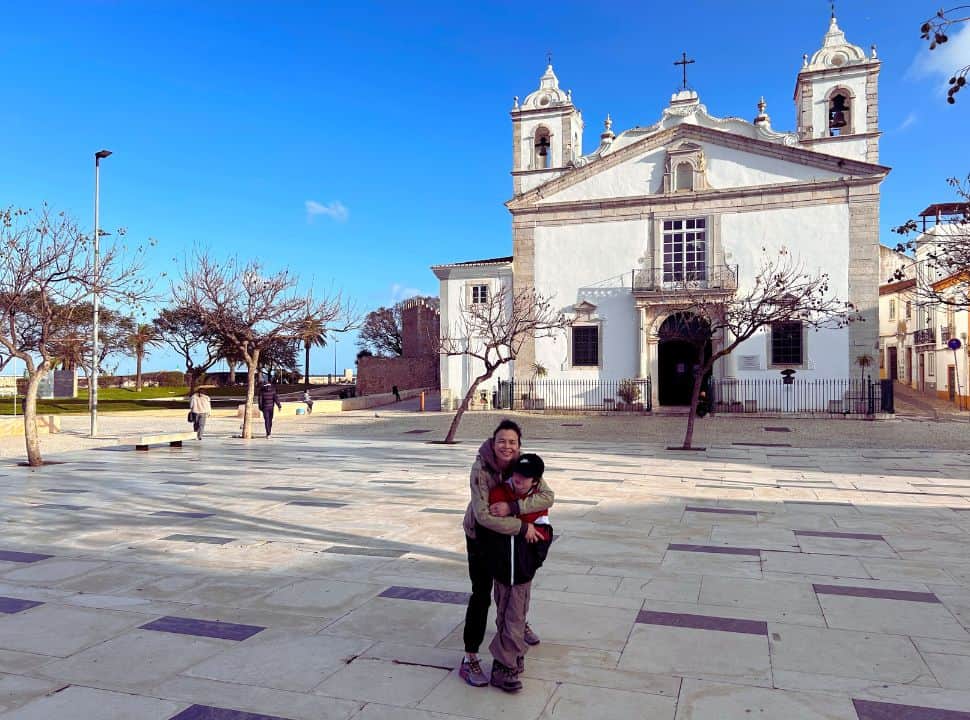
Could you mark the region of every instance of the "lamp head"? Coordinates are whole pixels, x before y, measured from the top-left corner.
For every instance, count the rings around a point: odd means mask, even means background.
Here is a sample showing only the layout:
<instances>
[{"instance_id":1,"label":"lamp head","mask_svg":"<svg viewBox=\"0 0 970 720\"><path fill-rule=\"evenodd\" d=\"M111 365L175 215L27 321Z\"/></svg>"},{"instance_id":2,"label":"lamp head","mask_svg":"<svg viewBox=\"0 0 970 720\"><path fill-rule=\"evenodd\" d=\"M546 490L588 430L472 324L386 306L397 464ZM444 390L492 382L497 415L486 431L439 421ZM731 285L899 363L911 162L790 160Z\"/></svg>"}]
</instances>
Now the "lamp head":
<instances>
[{"instance_id":1,"label":"lamp head","mask_svg":"<svg viewBox=\"0 0 970 720\"><path fill-rule=\"evenodd\" d=\"M95 157L97 160L104 159L111 155L112 155L112 151L103 149L95 153Z\"/></svg>"}]
</instances>

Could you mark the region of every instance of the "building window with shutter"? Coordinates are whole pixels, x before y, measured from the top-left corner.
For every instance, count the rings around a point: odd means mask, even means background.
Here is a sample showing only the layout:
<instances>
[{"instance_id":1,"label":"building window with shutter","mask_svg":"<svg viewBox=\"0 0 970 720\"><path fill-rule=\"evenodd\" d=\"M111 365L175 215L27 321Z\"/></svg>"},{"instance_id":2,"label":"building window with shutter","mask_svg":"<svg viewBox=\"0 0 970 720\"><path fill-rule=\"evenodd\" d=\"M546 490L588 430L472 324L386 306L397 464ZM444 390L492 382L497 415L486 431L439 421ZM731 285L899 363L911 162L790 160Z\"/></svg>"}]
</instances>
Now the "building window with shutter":
<instances>
[{"instance_id":1,"label":"building window with shutter","mask_svg":"<svg viewBox=\"0 0 970 720\"><path fill-rule=\"evenodd\" d=\"M770 348L771 364L775 366L788 365L802 365L804 356L803 322L797 321L786 321L771 323Z\"/></svg>"},{"instance_id":2,"label":"building window with shutter","mask_svg":"<svg viewBox=\"0 0 970 720\"><path fill-rule=\"evenodd\" d=\"M707 255L707 237L706 218L692 218L688 219L669 219L663 221L663 282L698 281L706 281Z\"/></svg>"},{"instance_id":3,"label":"building window with shutter","mask_svg":"<svg viewBox=\"0 0 970 720\"><path fill-rule=\"evenodd\" d=\"M590 326L572 326L572 365L580 367L594 367L599 366L599 326L594 325Z\"/></svg>"}]
</instances>

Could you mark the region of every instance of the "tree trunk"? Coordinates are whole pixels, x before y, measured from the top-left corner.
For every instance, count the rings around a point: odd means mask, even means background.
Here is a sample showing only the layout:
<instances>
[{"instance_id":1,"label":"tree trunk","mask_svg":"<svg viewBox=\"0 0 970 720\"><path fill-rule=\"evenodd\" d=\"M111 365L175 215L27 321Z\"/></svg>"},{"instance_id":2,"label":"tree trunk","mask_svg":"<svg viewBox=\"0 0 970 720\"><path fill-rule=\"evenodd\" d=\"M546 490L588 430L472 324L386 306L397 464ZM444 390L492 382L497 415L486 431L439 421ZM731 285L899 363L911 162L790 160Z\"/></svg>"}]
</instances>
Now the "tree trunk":
<instances>
[{"instance_id":1,"label":"tree trunk","mask_svg":"<svg viewBox=\"0 0 970 720\"><path fill-rule=\"evenodd\" d=\"M694 382L689 410L687 427L682 447L685 450L690 450L692 446L693 432L699 396L703 384L704 378L709 370L706 364L703 363L703 357L704 349L703 346L698 350L698 370Z\"/></svg>"},{"instance_id":2,"label":"tree trunk","mask_svg":"<svg viewBox=\"0 0 970 720\"><path fill-rule=\"evenodd\" d=\"M235 385L236 362L228 362L228 374L227 381L229 385Z\"/></svg>"},{"instance_id":3,"label":"tree trunk","mask_svg":"<svg viewBox=\"0 0 970 720\"><path fill-rule=\"evenodd\" d=\"M144 351L136 351L136 392L141 392L142 388L142 363L144 355Z\"/></svg>"},{"instance_id":4,"label":"tree trunk","mask_svg":"<svg viewBox=\"0 0 970 720\"><path fill-rule=\"evenodd\" d=\"M243 439L252 439L251 409L254 405L254 401L255 381L259 355L259 350L253 351L252 361L247 364L247 393L244 411L243 429L242 434Z\"/></svg>"},{"instance_id":5,"label":"tree trunk","mask_svg":"<svg viewBox=\"0 0 970 720\"><path fill-rule=\"evenodd\" d=\"M305 360L304 385L306 390L309 390L309 379L310 347L310 343L306 341L305 346Z\"/></svg>"},{"instance_id":6,"label":"tree trunk","mask_svg":"<svg viewBox=\"0 0 970 720\"><path fill-rule=\"evenodd\" d=\"M486 371L486 373L476 378L472 383L469 389L463 399L450 425L444 441L446 443L452 443L463 415L467 410L475 391L480 383L488 379L492 374L496 368L491 368Z\"/></svg>"},{"instance_id":7,"label":"tree trunk","mask_svg":"<svg viewBox=\"0 0 970 720\"><path fill-rule=\"evenodd\" d=\"M39 466L43 464L36 421L36 404L40 380L47 374L47 368L43 365L29 376L25 397L23 403L25 439L28 466Z\"/></svg>"}]
</instances>

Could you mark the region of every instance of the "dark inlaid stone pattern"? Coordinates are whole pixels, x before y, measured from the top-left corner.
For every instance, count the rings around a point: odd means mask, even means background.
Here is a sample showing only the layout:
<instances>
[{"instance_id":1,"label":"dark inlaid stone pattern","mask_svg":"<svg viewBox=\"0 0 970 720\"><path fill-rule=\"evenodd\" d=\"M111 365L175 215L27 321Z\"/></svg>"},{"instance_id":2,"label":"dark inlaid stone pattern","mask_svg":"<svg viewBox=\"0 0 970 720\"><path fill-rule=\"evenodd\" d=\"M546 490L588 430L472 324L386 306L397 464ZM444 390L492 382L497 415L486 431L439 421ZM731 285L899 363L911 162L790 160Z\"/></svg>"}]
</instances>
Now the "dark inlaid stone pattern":
<instances>
[{"instance_id":1,"label":"dark inlaid stone pattern","mask_svg":"<svg viewBox=\"0 0 970 720\"><path fill-rule=\"evenodd\" d=\"M746 442L735 442L731 445L740 446L765 447L791 447L791 445L787 443L768 443Z\"/></svg>"},{"instance_id":2,"label":"dark inlaid stone pattern","mask_svg":"<svg viewBox=\"0 0 970 720\"><path fill-rule=\"evenodd\" d=\"M462 605L466 605L470 597L470 593L401 586L392 586L380 594L379 597L398 599L444 603Z\"/></svg>"},{"instance_id":3,"label":"dark inlaid stone pattern","mask_svg":"<svg viewBox=\"0 0 970 720\"><path fill-rule=\"evenodd\" d=\"M790 428L782 426L772 426L770 427L764 427L764 431L769 432L791 432Z\"/></svg>"},{"instance_id":4,"label":"dark inlaid stone pattern","mask_svg":"<svg viewBox=\"0 0 970 720\"><path fill-rule=\"evenodd\" d=\"M0 613L12 614L16 613L45 604L42 602L15 598L0 596Z\"/></svg>"},{"instance_id":5,"label":"dark inlaid stone pattern","mask_svg":"<svg viewBox=\"0 0 970 720\"><path fill-rule=\"evenodd\" d=\"M167 480L162 484L170 484L184 486L202 486L208 484L200 481L191 481L171 480Z\"/></svg>"},{"instance_id":6,"label":"dark inlaid stone pattern","mask_svg":"<svg viewBox=\"0 0 970 720\"><path fill-rule=\"evenodd\" d=\"M751 510L736 509L712 507L694 506L689 506L684 507L686 511L702 513L729 514L734 515L757 516L757 511Z\"/></svg>"},{"instance_id":7,"label":"dark inlaid stone pattern","mask_svg":"<svg viewBox=\"0 0 970 720\"><path fill-rule=\"evenodd\" d=\"M663 612L641 610L636 619L636 623L685 628L710 630L767 636L767 622L760 621L691 614Z\"/></svg>"},{"instance_id":8,"label":"dark inlaid stone pattern","mask_svg":"<svg viewBox=\"0 0 970 720\"><path fill-rule=\"evenodd\" d=\"M853 699L853 704L859 720L970 720L970 712L889 703L866 700Z\"/></svg>"},{"instance_id":9,"label":"dark inlaid stone pattern","mask_svg":"<svg viewBox=\"0 0 970 720\"><path fill-rule=\"evenodd\" d=\"M346 503L336 501L322 500L294 500L287 503L287 505L314 507L336 508L345 507Z\"/></svg>"},{"instance_id":10,"label":"dark inlaid stone pattern","mask_svg":"<svg viewBox=\"0 0 970 720\"><path fill-rule=\"evenodd\" d=\"M70 510L77 511L85 509L90 506L75 505L73 504L49 503L44 503L31 506L32 509L51 509Z\"/></svg>"},{"instance_id":11,"label":"dark inlaid stone pattern","mask_svg":"<svg viewBox=\"0 0 970 720\"><path fill-rule=\"evenodd\" d=\"M200 705L193 705L174 716L169 720L288 720L286 718L217 707Z\"/></svg>"},{"instance_id":12,"label":"dark inlaid stone pattern","mask_svg":"<svg viewBox=\"0 0 970 720\"><path fill-rule=\"evenodd\" d=\"M386 480L376 479L368 481L369 483L380 484L389 484L408 485L417 484L417 481L411 480Z\"/></svg>"},{"instance_id":13,"label":"dark inlaid stone pattern","mask_svg":"<svg viewBox=\"0 0 970 720\"><path fill-rule=\"evenodd\" d=\"M281 717L223 708L213 706L194 705L174 716L169 720L288 720Z\"/></svg>"},{"instance_id":14,"label":"dark inlaid stone pattern","mask_svg":"<svg viewBox=\"0 0 970 720\"><path fill-rule=\"evenodd\" d=\"M760 558L761 549L752 548L725 546L715 546L688 544L679 544L673 543L668 545L668 550L686 552L721 554L730 554L751 556Z\"/></svg>"},{"instance_id":15,"label":"dark inlaid stone pattern","mask_svg":"<svg viewBox=\"0 0 970 720\"><path fill-rule=\"evenodd\" d=\"M941 604L939 599L934 593L862 587L813 584L813 590L818 594L838 595L878 599L886 599Z\"/></svg>"},{"instance_id":16,"label":"dark inlaid stone pattern","mask_svg":"<svg viewBox=\"0 0 970 720\"><path fill-rule=\"evenodd\" d=\"M440 514L459 515L465 515L465 509L430 508L424 508L419 512L428 513Z\"/></svg>"},{"instance_id":17,"label":"dark inlaid stone pattern","mask_svg":"<svg viewBox=\"0 0 970 720\"><path fill-rule=\"evenodd\" d=\"M157 511L150 514L154 516L175 517L201 519L211 517L215 514L212 513L184 511Z\"/></svg>"},{"instance_id":18,"label":"dark inlaid stone pattern","mask_svg":"<svg viewBox=\"0 0 970 720\"><path fill-rule=\"evenodd\" d=\"M47 493L69 494L73 494L86 493L90 491L86 489L64 488L48 488L41 491Z\"/></svg>"},{"instance_id":19,"label":"dark inlaid stone pattern","mask_svg":"<svg viewBox=\"0 0 970 720\"><path fill-rule=\"evenodd\" d=\"M314 489L311 487L283 486L267 486L260 489L264 490L273 491L298 492L308 492Z\"/></svg>"},{"instance_id":20,"label":"dark inlaid stone pattern","mask_svg":"<svg viewBox=\"0 0 970 720\"><path fill-rule=\"evenodd\" d=\"M885 538L879 534L844 532L801 530L793 530L795 536L818 537L840 539L872 540L885 542Z\"/></svg>"},{"instance_id":21,"label":"dark inlaid stone pattern","mask_svg":"<svg viewBox=\"0 0 970 720\"><path fill-rule=\"evenodd\" d=\"M240 641L244 640L262 631L265 627L173 616L165 616L141 626L140 629L221 639Z\"/></svg>"},{"instance_id":22,"label":"dark inlaid stone pattern","mask_svg":"<svg viewBox=\"0 0 970 720\"><path fill-rule=\"evenodd\" d=\"M182 542L199 543L221 545L233 542L236 538L230 538L214 536L195 535L185 534L174 534L163 538L161 540Z\"/></svg>"},{"instance_id":23,"label":"dark inlaid stone pattern","mask_svg":"<svg viewBox=\"0 0 970 720\"><path fill-rule=\"evenodd\" d=\"M32 563L51 558L53 555L35 553L0 550L0 561L24 563Z\"/></svg>"},{"instance_id":24,"label":"dark inlaid stone pattern","mask_svg":"<svg viewBox=\"0 0 970 720\"><path fill-rule=\"evenodd\" d=\"M324 550L325 553L366 556L379 557L398 558L406 554L405 551L388 548L376 548L345 546L333 546Z\"/></svg>"},{"instance_id":25,"label":"dark inlaid stone pattern","mask_svg":"<svg viewBox=\"0 0 970 720\"><path fill-rule=\"evenodd\" d=\"M570 504L579 505L594 506L598 505L598 501L585 500L573 499L567 499L557 498L555 501L556 504Z\"/></svg>"},{"instance_id":26,"label":"dark inlaid stone pattern","mask_svg":"<svg viewBox=\"0 0 970 720\"><path fill-rule=\"evenodd\" d=\"M402 434L422 434L432 432L432 429L411 429L413 430L406 431Z\"/></svg>"}]
</instances>

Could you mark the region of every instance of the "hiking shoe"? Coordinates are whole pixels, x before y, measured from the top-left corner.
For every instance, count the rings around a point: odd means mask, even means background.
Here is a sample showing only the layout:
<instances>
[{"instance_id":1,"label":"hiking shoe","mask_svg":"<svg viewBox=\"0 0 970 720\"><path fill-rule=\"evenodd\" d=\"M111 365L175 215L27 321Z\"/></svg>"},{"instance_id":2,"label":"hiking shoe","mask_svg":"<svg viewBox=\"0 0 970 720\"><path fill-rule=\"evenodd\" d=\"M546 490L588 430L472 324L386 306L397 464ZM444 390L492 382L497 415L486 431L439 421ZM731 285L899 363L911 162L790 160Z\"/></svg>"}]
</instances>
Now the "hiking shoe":
<instances>
[{"instance_id":1,"label":"hiking shoe","mask_svg":"<svg viewBox=\"0 0 970 720\"><path fill-rule=\"evenodd\" d=\"M493 660L490 682L490 684L506 692L516 692L522 689L522 684L518 677L518 673L514 670L505 666L497 660Z\"/></svg>"},{"instance_id":2,"label":"hiking shoe","mask_svg":"<svg viewBox=\"0 0 970 720\"><path fill-rule=\"evenodd\" d=\"M484 673L478 659L473 660L463 659L461 663L459 674L462 679L471 686L478 687L482 687L489 684L489 680Z\"/></svg>"},{"instance_id":3,"label":"hiking shoe","mask_svg":"<svg viewBox=\"0 0 970 720\"><path fill-rule=\"evenodd\" d=\"M540 638L531 627L528 623L525 623L524 638L525 642L529 645L538 645L540 642Z\"/></svg>"}]
</instances>

